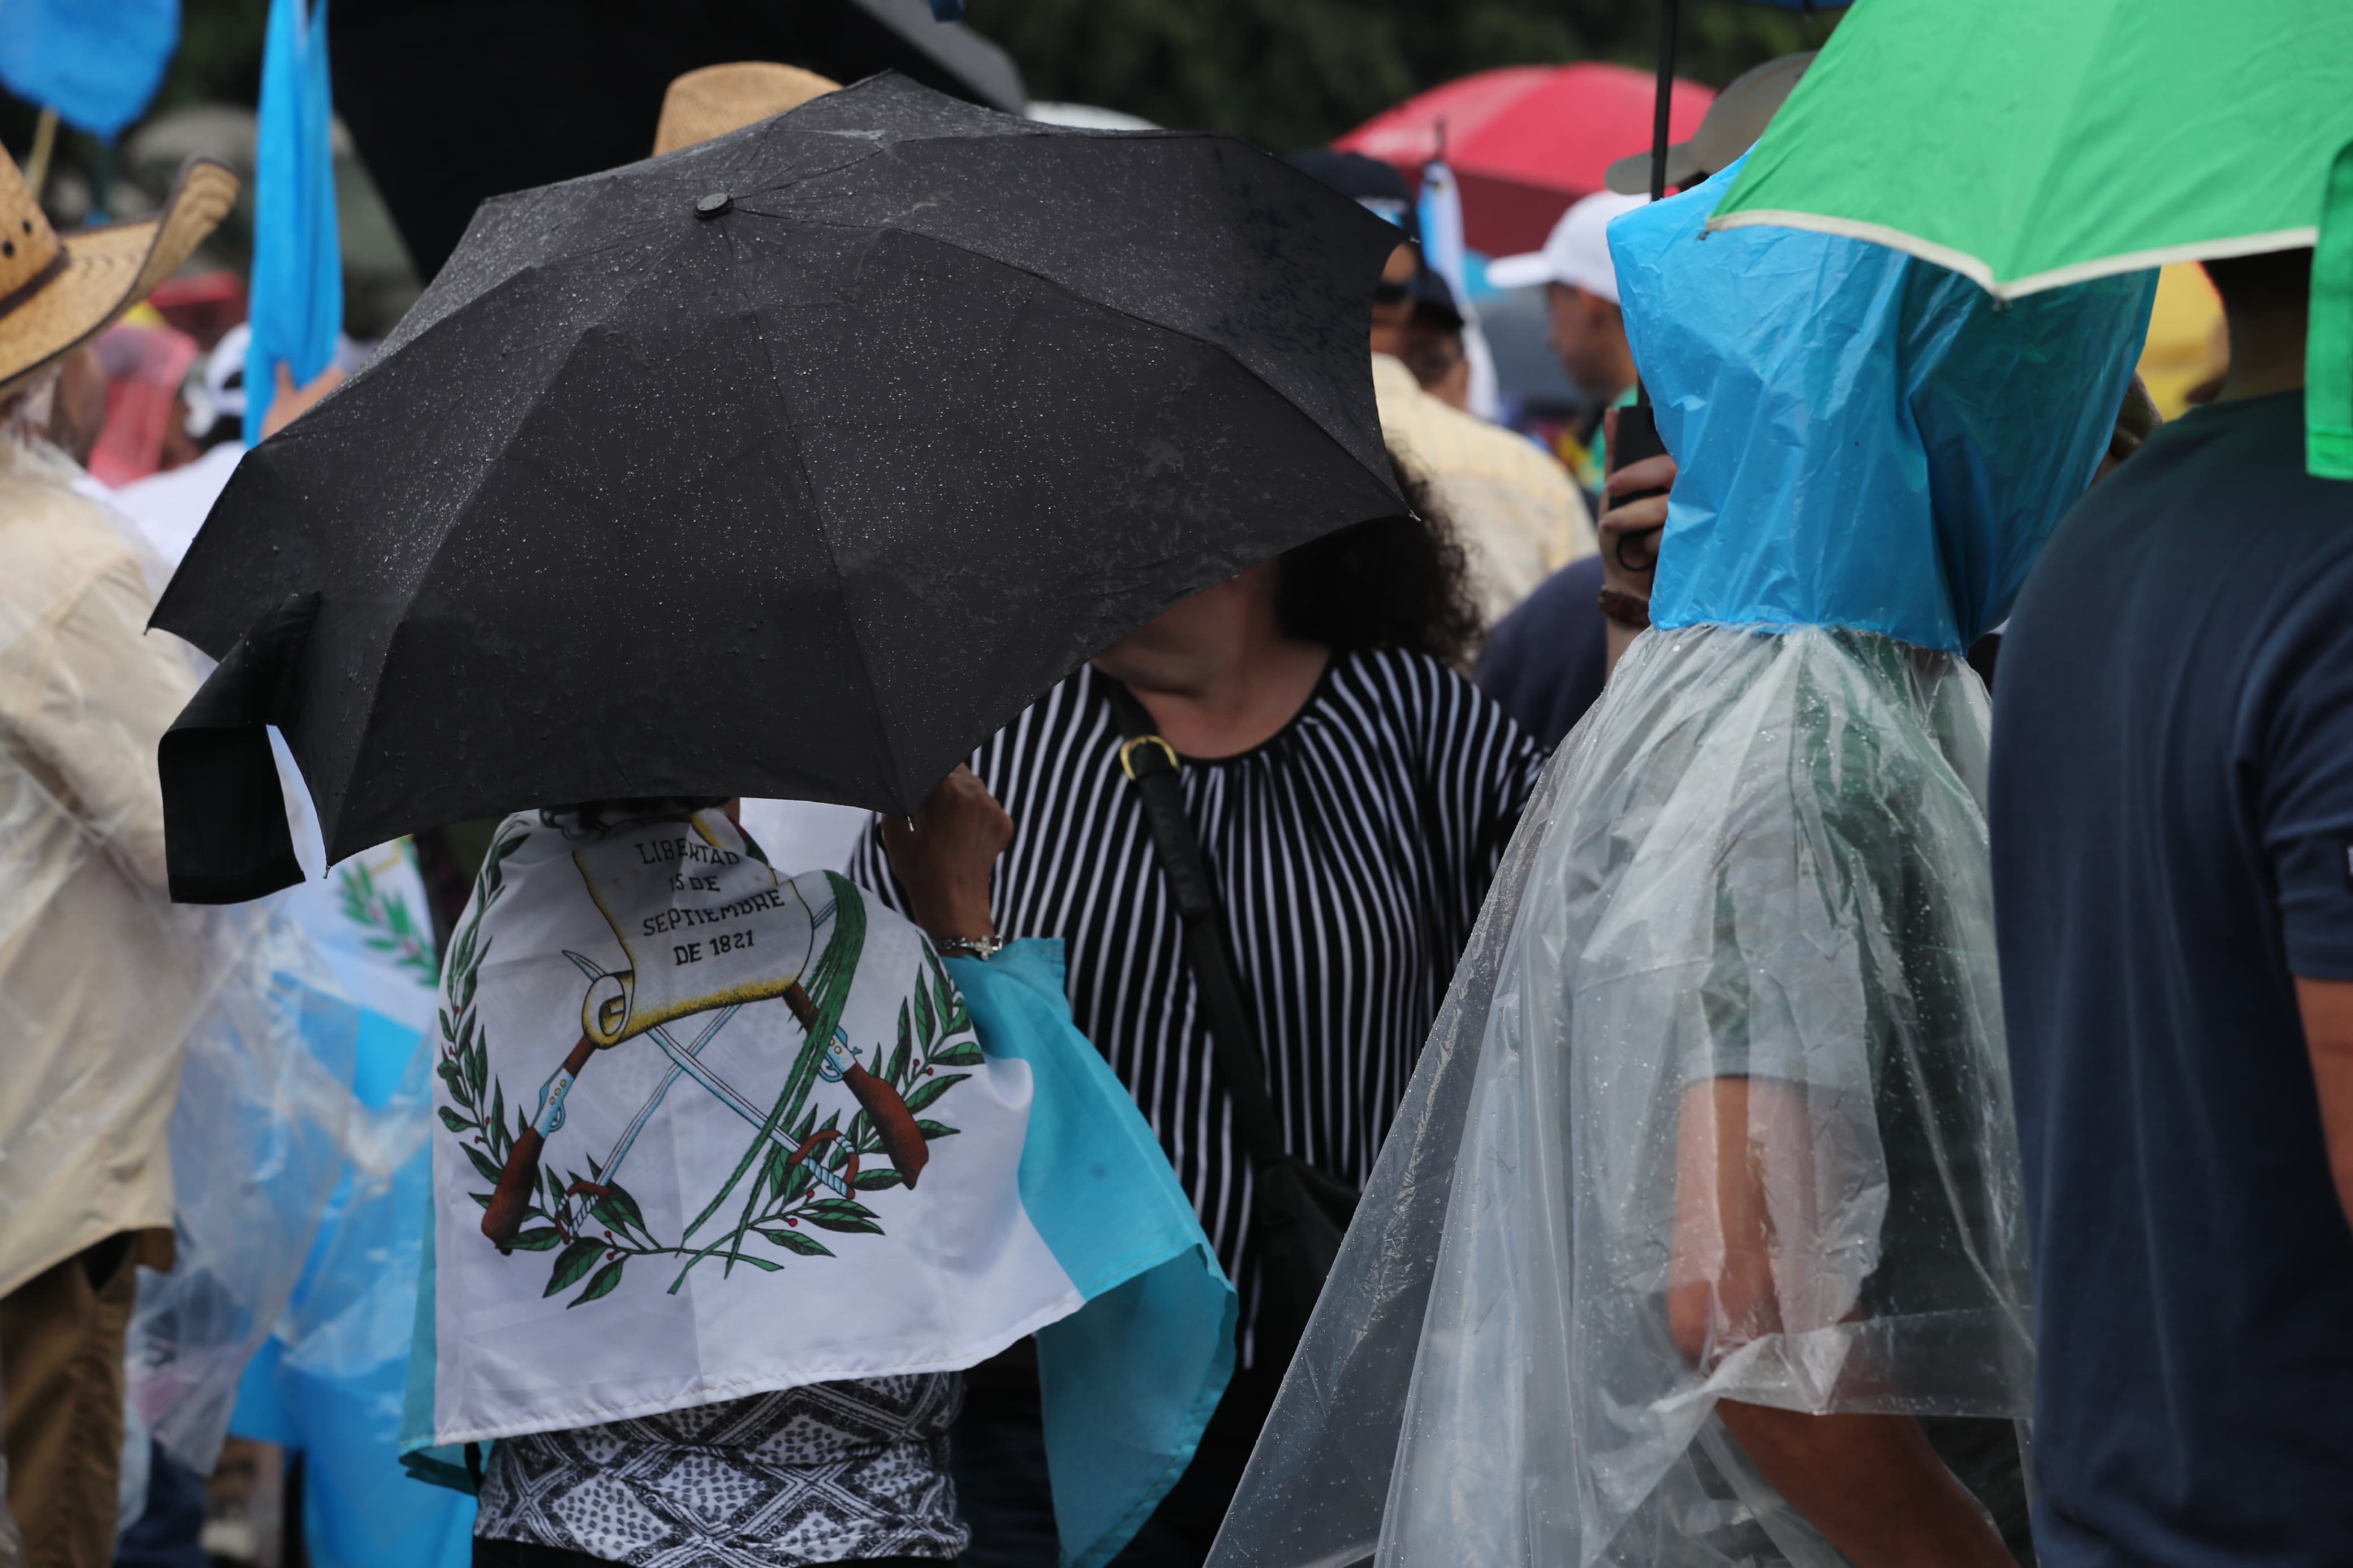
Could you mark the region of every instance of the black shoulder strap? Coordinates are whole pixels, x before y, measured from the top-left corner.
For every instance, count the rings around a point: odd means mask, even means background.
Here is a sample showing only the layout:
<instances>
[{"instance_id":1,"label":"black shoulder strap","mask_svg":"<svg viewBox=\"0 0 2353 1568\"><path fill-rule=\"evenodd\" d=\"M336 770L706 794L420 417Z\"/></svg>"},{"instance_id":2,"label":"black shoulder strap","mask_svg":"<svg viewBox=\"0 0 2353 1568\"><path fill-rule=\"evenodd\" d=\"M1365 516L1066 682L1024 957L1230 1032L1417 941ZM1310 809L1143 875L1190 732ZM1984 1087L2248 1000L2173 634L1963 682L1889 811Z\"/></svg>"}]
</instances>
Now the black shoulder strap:
<instances>
[{"instance_id":1,"label":"black shoulder strap","mask_svg":"<svg viewBox=\"0 0 2353 1568\"><path fill-rule=\"evenodd\" d=\"M1186 808L1175 748L1156 733L1147 710L1123 684L1097 674L1105 682L1122 736L1121 763L1141 798L1162 870L1184 925L1187 953L1209 1029L1216 1064L1233 1103L1236 1132L1254 1166L1264 1170L1287 1157L1281 1125L1266 1087L1262 1053L1240 984L1232 965L1215 890L1203 862L1198 834Z\"/></svg>"}]
</instances>

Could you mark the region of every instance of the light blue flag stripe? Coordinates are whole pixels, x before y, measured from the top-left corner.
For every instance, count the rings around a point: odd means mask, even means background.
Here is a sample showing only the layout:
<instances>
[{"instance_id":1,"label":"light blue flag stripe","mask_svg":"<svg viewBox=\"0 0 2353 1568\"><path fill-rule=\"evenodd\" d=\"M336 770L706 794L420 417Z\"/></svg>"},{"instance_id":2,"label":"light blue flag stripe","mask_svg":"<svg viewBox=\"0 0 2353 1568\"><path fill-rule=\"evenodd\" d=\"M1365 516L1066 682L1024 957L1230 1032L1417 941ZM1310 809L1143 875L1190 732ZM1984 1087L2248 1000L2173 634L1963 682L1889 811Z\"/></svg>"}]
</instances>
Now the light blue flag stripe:
<instances>
[{"instance_id":1,"label":"light blue flag stripe","mask_svg":"<svg viewBox=\"0 0 2353 1568\"><path fill-rule=\"evenodd\" d=\"M299 387L326 370L335 351L343 309L331 127L327 0L305 17L302 0L272 0L265 42L256 165L255 247L249 293L244 441L256 446L275 392L277 365L286 364Z\"/></svg>"},{"instance_id":2,"label":"light blue flag stripe","mask_svg":"<svg viewBox=\"0 0 2353 1568\"><path fill-rule=\"evenodd\" d=\"M1046 1447L1063 1563L1074 1568L1097 1568L1128 1542L1186 1468L1234 1367L1236 1299L1160 1146L1124 1087L1070 1019L1060 941L1013 942L993 960L947 959L987 1053L1021 1059L1031 1067L1034 1100L1018 1173L1023 1208L1088 1305L1037 1334Z\"/></svg>"}]
</instances>

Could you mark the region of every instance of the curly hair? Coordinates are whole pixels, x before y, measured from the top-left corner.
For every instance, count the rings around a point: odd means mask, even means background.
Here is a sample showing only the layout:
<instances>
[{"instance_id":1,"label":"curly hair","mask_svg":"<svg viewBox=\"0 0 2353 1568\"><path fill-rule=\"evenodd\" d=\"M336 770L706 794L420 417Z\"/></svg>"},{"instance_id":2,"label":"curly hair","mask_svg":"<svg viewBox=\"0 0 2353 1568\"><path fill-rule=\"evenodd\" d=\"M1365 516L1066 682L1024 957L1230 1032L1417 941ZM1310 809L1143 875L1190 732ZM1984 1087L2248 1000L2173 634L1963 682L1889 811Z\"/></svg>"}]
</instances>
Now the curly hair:
<instances>
[{"instance_id":1,"label":"curly hair","mask_svg":"<svg viewBox=\"0 0 2353 1568\"><path fill-rule=\"evenodd\" d=\"M1393 647L1421 653L1451 667L1464 668L1484 629L1469 590L1467 559L1451 523L1434 503L1427 480L1391 447L1388 460L1411 512L1354 524L1295 548L1282 555L1276 610L1285 631L1344 653L1369 647Z\"/></svg>"}]
</instances>

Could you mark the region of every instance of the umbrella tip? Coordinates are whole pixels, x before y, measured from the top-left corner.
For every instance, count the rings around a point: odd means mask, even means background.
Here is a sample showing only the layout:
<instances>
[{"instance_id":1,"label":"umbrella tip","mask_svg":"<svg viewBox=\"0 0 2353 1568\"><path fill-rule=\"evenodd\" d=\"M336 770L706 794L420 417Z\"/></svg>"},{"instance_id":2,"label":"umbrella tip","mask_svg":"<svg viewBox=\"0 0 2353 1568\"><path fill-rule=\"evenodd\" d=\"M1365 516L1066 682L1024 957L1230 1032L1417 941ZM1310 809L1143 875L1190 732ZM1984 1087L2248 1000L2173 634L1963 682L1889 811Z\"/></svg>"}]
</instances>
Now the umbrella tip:
<instances>
[{"instance_id":1,"label":"umbrella tip","mask_svg":"<svg viewBox=\"0 0 2353 1568\"><path fill-rule=\"evenodd\" d=\"M698 199L695 207L697 217L704 219L714 218L731 210L733 203L732 195L726 193L719 192L705 195Z\"/></svg>"}]
</instances>

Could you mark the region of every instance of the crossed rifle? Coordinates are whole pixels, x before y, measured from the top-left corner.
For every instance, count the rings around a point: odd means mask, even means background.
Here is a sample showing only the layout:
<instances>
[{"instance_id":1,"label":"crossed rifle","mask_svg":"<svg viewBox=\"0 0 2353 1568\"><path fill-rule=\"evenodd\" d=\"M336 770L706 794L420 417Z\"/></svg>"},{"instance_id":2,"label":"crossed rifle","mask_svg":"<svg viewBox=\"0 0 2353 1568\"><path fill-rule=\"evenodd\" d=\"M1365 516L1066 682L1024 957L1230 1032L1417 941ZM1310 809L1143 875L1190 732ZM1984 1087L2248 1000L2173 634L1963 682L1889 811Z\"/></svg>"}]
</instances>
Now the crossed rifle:
<instances>
[{"instance_id":1,"label":"crossed rifle","mask_svg":"<svg viewBox=\"0 0 2353 1568\"><path fill-rule=\"evenodd\" d=\"M571 1191L601 1196L610 1186L638 1134L680 1077L689 1077L786 1152L788 1168L805 1163L814 1180L846 1198L857 1176L857 1152L852 1149L846 1179L809 1158L814 1150L839 1132L819 1132L797 1144L740 1091L698 1058L706 1046L746 1004L723 1006L690 1044L681 1047L664 1025L650 1025L642 1031L669 1058L671 1066L620 1133L601 1166L601 1181L575 1181ZM846 1083L875 1128L886 1156L911 1189L928 1159L926 1141L897 1090L859 1064L845 1030L836 1024L830 1038L818 1041L818 1010L797 981L786 988L782 997L823 1054L816 1071L820 1080ZM541 1154L546 1140L565 1125L565 1099L597 1046L585 1033L542 1087L533 1121L516 1137L481 1224L483 1235L507 1251L537 1194ZM588 958L567 950L564 954L595 984L607 974Z\"/></svg>"}]
</instances>

